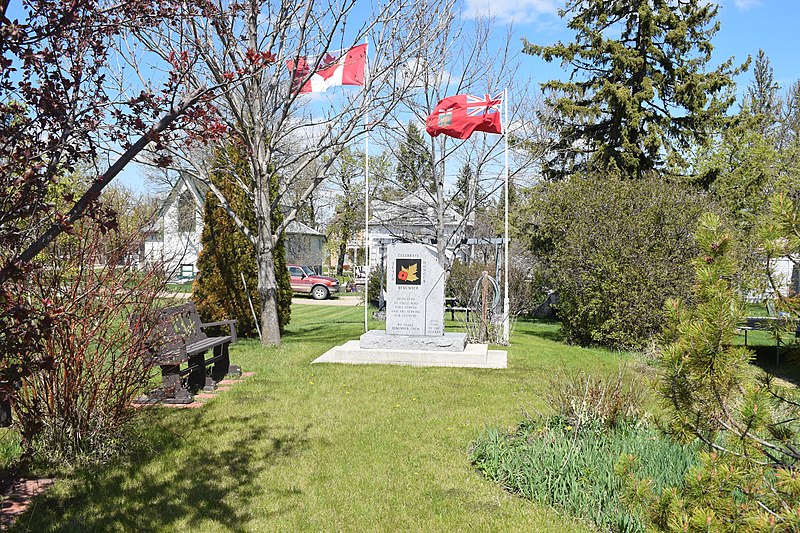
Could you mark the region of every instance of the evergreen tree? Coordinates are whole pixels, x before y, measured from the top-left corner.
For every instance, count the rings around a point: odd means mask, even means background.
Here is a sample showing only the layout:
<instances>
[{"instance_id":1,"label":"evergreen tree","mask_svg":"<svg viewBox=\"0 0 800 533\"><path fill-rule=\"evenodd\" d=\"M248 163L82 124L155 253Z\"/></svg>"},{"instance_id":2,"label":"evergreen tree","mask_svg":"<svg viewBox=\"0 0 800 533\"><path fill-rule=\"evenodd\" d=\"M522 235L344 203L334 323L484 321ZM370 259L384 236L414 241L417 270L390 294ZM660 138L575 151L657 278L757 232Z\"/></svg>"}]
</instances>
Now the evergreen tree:
<instances>
[{"instance_id":1,"label":"evergreen tree","mask_svg":"<svg viewBox=\"0 0 800 533\"><path fill-rule=\"evenodd\" d=\"M473 169L469 163L465 163L461 168L457 176L455 187L452 194L451 203L458 213L468 215L475 209L484 197L485 193L477 182Z\"/></svg>"},{"instance_id":2,"label":"evergreen tree","mask_svg":"<svg viewBox=\"0 0 800 533\"><path fill-rule=\"evenodd\" d=\"M718 8L717 4L696 0L674 2L667 0L633 0L625 2L610 2L606 0L569 0L560 16L571 16L568 26L576 33L575 42L541 46L525 42L524 53L540 56L548 62L559 59L564 67L572 66L570 81L551 80L542 86L551 92L549 103L554 107L560 135L554 153L566 155L568 161L552 160L547 170L554 179L579 167L593 165L609 171L619 170L625 177L640 178L649 170L672 164L680 167L685 165L682 153L696 143L705 141L734 100L732 76L745 67L732 68L732 57L711 72L704 72L713 48L711 40L720 25L714 21Z\"/></svg>"},{"instance_id":3,"label":"evergreen tree","mask_svg":"<svg viewBox=\"0 0 800 533\"><path fill-rule=\"evenodd\" d=\"M700 254L694 261L696 284L690 302L674 299L666 303L667 325L657 351L659 371L656 387L663 401L665 419L658 425L681 442L701 441L706 449L700 455L700 463L687 474L684 487L656 490L652 480L636 478L635 458L624 455L618 466L618 472L626 481L625 499L636 508L643 509L655 529L666 531L797 531L800 526L800 487L797 469L800 404L796 387L765 373L756 375L751 364L752 355L747 348L735 344L736 329L744 312L744 303L734 282L737 272L735 241L718 216L706 215L701 221L697 235ZM772 201L778 218L769 239L788 243L797 228L796 207L784 196Z\"/></svg>"},{"instance_id":4,"label":"evergreen tree","mask_svg":"<svg viewBox=\"0 0 800 533\"><path fill-rule=\"evenodd\" d=\"M757 118L757 124L760 131L766 134L779 121L781 104L778 94L780 87L774 79L774 74L769 58L761 48L755 58L753 72L754 78L747 88L744 107Z\"/></svg>"},{"instance_id":5,"label":"evergreen tree","mask_svg":"<svg viewBox=\"0 0 800 533\"><path fill-rule=\"evenodd\" d=\"M780 117L779 131L777 138L778 148L782 155L782 165L785 173L796 175L800 174L800 81L795 81L787 90L782 102Z\"/></svg>"},{"instance_id":6,"label":"evergreen tree","mask_svg":"<svg viewBox=\"0 0 800 533\"><path fill-rule=\"evenodd\" d=\"M404 143L400 146L395 180L398 187L405 193L409 193L423 187L427 190L434 190L432 162L432 157L419 129L414 122L409 122Z\"/></svg>"},{"instance_id":7,"label":"evergreen tree","mask_svg":"<svg viewBox=\"0 0 800 533\"><path fill-rule=\"evenodd\" d=\"M204 210L204 224L201 238L202 248L198 260L199 274L193 285L193 298L203 320L208 322L233 318L237 320L237 333L243 337L256 336L257 332L248 297L257 313L260 308L255 251L254 246L238 229L232 219L220 205L215 195L210 192L206 195ZM248 201L243 190L223 173L211 173L211 180L224 194L237 216L244 221L250 231L255 231L256 223L252 202ZM279 288L278 295L278 308L279 326L282 330L290 320L291 306L291 288L286 263L282 237L274 248L275 265ZM237 162L236 167L241 173L239 178L246 181L247 167L234 147L228 146L226 158ZM273 227L281 222L278 210L273 210ZM241 275L245 276L248 292L244 290ZM271 181L271 189L277 186L277 179Z\"/></svg>"}]
</instances>

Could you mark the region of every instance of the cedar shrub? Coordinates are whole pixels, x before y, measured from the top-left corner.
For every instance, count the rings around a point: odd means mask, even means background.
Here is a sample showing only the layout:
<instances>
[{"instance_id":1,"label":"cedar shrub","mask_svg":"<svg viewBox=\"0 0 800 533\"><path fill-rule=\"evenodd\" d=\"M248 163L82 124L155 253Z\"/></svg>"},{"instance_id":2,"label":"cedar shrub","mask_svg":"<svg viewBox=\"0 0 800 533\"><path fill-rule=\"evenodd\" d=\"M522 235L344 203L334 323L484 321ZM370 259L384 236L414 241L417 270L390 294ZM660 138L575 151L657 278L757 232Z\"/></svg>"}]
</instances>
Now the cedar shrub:
<instances>
[{"instance_id":1,"label":"cedar shrub","mask_svg":"<svg viewBox=\"0 0 800 533\"><path fill-rule=\"evenodd\" d=\"M257 337L257 330L248 299L249 294L254 309L259 313L261 305L258 293L257 263L254 245L237 227L233 220L222 207L213 192L209 191L206 195L204 207L204 224L201 239L202 247L198 260L198 275L193 285L193 296L202 319L207 322L229 319L237 319L237 333L244 337ZM242 189L223 172L211 172L211 180L228 200L231 207L252 233L256 234L256 220L253 206ZM286 263L284 240L282 235L272 250L274 258L278 287L278 309L279 325L282 330L290 321L292 293ZM246 163L237 149L229 146L216 155L235 161L239 179L250 179ZM282 215L275 209L272 218L272 226L276 227L282 222ZM270 183L270 193L274 198L277 181L273 176ZM247 293L242 282L242 273L247 283Z\"/></svg>"}]
</instances>

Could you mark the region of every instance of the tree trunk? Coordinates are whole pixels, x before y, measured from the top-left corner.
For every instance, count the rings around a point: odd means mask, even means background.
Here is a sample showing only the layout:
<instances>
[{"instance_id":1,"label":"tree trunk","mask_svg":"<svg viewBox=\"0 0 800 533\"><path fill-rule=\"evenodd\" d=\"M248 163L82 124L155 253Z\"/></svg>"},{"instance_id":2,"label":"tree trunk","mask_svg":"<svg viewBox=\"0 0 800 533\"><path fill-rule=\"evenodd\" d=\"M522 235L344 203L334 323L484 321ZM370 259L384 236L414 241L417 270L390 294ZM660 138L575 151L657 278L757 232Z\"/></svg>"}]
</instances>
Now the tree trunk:
<instances>
[{"instance_id":1,"label":"tree trunk","mask_svg":"<svg viewBox=\"0 0 800 533\"><path fill-rule=\"evenodd\" d=\"M258 290L261 302L260 320L263 346L272 346L280 344L281 336L278 315L278 284L275 271L273 230L272 225L272 210L269 173L261 166L257 166L253 171L258 173L260 178L254 182L263 184L257 190L255 197L256 207L257 239L256 247L258 276Z\"/></svg>"},{"instance_id":2,"label":"tree trunk","mask_svg":"<svg viewBox=\"0 0 800 533\"><path fill-rule=\"evenodd\" d=\"M269 249L258 254L258 290L261 303L260 321L262 336L262 344L266 346L272 346L280 344L281 338L278 316L277 301L277 282L275 274L274 261L272 250L272 246Z\"/></svg>"},{"instance_id":3,"label":"tree trunk","mask_svg":"<svg viewBox=\"0 0 800 533\"><path fill-rule=\"evenodd\" d=\"M347 249L347 241L342 241L339 246L336 272L337 276L342 276L344 268L344 262Z\"/></svg>"}]
</instances>

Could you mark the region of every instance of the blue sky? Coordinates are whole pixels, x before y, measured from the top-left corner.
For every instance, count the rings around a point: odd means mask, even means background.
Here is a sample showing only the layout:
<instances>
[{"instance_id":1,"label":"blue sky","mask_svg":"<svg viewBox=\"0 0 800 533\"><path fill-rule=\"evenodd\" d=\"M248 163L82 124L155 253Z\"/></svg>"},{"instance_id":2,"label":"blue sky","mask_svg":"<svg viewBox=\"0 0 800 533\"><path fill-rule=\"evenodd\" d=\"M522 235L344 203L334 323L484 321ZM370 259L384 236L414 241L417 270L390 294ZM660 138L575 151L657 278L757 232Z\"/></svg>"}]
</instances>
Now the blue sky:
<instances>
[{"instance_id":1,"label":"blue sky","mask_svg":"<svg viewBox=\"0 0 800 533\"><path fill-rule=\"evenodd\" d=\"M784 88L800 78L800 62L797 58L797 52L800 48L800 29L796 26L800 18L800 0L721 0L718 16L722 27L713 40L715 47L711 65L715 66L730 57L735 57L736 64L742 63L748 55L755 56L760 48L764 49L771 61L776 81ZM529 41L539 44L550 44L559 40L568 41L572 37L566 26L567 21L558 17L558 8L564 5L564 0L464 0L463 16L468 19L478 14L487 12L495 18L498 25L511 24L521 49L521 37L526 37ZM520 56L521 72L531 75L535 85L553 78L565 77L566 73L557 62L548 64L539 58L530 56ZM139 191L145 191L146 187L140 169L133 165L120 176L120 182ZM752 77L751 70L736 78L739 94L743 92Z\"/></svg>"},{"instance_id":2,"label":"blue sky","mask_svg":"<svg viewBox=\"0 0 800 533\"><path fill-rule=\"evenodd\" d=\"M800 48L800 0L721 0L718 16L722 27L713 40L715 48L711 64L716 65L733 55L740 64L748 55L755 56L760 48L764 49L772 63L776 81L784 88L800 78L800 62L797 57L797 52ZM568 41L571 35L565 26L567 21L559 18L556 12L564 5L564 0L465 0L465 12L467 16L489 11L500 23L512 23L516 34L538 44L550 44L559 40ZM543 82L552 78L564 77L564 73L556 63L549 64L538 58L530 57L522 60L530 62L531 73L536 82ZM740 93L751 79L751 72L746 72L736 80Z\"/></svg>"}]
</instances>

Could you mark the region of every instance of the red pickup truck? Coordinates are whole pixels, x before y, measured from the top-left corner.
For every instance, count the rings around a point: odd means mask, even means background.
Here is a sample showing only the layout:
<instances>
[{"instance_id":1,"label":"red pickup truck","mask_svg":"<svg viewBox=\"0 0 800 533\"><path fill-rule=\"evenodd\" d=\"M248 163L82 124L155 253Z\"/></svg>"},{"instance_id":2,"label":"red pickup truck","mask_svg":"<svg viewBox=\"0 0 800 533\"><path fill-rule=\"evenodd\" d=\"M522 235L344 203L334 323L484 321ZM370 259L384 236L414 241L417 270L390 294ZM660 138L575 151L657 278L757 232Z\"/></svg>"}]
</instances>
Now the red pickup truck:
<instances>
[{"instance_id":1,"label":"red pickup truck","mask_svg":"<svg viewBox=\"0 0 800 533\"><path fill-rule=\"evenodd\" d=\"M338 281L334 278L316 275L310 267L290 264L287 266L291 280L291 287L293 292L306 294L310 294L313 299L320 300L327 299L330 295L339 292L340 287Z\"/></svg>"}]
</instances>

